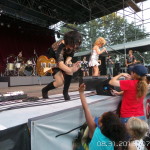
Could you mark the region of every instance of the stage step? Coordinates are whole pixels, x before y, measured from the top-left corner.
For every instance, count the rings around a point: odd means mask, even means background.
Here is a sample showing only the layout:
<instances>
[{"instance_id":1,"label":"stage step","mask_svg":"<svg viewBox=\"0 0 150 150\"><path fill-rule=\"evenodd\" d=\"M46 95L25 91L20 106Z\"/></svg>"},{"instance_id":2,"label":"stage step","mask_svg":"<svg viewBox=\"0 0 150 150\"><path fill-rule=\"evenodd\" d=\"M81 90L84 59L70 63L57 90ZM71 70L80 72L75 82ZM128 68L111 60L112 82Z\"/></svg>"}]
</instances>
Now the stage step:
<instances>
[{"instance_id":1,"label":"stage step","mask_svg":"<svg viewBox=\"0 0 150 150\"><path fill-rule=\"evenodd\" d=\"M35 76L10 76L6 77L0 77L0 83L5 82L7 82L9 87L14 86L19 86L30 85L47 84L53 81L53 77L51 76L41 76L43 77Z\"/></svg>"},{"instance_id":2,"label":"stage step","mask_svg":"<svg viewBox=\"0 0 150 150\"><path fill-rule=\"evenodd\" d=\"M7 88L8 86L8 82L0 82L0 88Z\"/></svg>"}]
</instances>

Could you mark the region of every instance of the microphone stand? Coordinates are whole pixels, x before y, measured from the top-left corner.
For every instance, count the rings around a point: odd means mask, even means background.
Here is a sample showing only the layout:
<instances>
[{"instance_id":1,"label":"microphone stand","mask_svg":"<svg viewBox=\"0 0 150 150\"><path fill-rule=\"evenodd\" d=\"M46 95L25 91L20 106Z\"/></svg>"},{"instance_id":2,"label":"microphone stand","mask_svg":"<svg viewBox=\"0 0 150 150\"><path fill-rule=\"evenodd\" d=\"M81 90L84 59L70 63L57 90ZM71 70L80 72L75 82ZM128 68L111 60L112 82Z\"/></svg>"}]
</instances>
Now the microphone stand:
<instances>
[{"instance_id":1,"label":"microphone stand","mask_svg":"<svg viewBox=\"0 0 150 150\"><path fill-rule=\"evenodd\" d=\"M34 59L33 66L33 76L37 75L36 70L36 61L38 58L38 56L35 49L34 51L35 59L33 58Z\"/></svg>"},{"instance_id":2,"label":"microphone stand","mask_svg":"<svg viewBox=\"0 0 150 150\"><path fill-rule=\"evenodd\" d=\"M119 54L124 55L111 47L107 45L107 47L116 52Z\"/></svg>"},{"instance_id":3,"label":"microphone stand","mask_svg":"<svg viewBox=\"0 0 150 150\"><path fill-rule=\"evenodd\" d=\"M34 55L35 53L36 58L38 58L38 56L36 52L36 50L34 50Z\"/></svg>"}]
</instances>

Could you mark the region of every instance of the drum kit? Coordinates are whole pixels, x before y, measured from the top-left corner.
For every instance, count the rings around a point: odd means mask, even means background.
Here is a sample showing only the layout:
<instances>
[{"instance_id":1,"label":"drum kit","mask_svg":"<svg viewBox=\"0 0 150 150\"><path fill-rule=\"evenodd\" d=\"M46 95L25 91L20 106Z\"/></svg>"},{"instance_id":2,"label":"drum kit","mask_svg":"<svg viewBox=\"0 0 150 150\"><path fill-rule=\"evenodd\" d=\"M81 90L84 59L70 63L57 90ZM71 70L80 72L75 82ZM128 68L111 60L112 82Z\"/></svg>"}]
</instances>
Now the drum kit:
<instances>
[{"instance_id":1,"label":"drum kit","mask_svg":"<svg viewBox=\"0 0 150 150\"><path fill-rule=\"evenodd\" d=\"M5 73L4 75L7 76L32 76L36 75L36 58L31 58L26 61L24 60L27 60L23 57L20 57L20 59L17 55L17 57L12 54L11 55L7 57L7 59Z\"/></svg>"}]
</instances>

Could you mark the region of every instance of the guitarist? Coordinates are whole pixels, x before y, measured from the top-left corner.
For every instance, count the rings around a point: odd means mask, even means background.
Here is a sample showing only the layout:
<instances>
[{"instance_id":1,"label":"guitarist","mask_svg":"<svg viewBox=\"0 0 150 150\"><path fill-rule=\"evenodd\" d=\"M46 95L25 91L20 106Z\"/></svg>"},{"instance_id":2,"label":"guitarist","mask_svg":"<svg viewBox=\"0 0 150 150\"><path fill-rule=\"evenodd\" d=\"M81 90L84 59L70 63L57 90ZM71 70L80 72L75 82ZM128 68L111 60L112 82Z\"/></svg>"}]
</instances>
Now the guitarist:
<instances>
[{"instance_id":1,"label":"guitarist","mask_svg":"<svg viewBox=\"0 0 150 150\"><path fill-rule=\"evenodd\" d=\"M129 50L128 55L127 55L125 64L127 68L127 72L130 73L130 68L132 68L132 66L136 63L136 59L134 55L133 56L133 51L131 50Z\"/></svg>"},{"instance_id":2,"label":"guitarist","mask_svg":"<svg viewBox=\"0 0 150 150\"><path fill-rule=\"evenodd\" d=\"M70 96L68 95L68 91L71 81L73 73L77 71L80 67L80 66L79 62L77 62L71 67L66 66L69 64L70 64L71 61L75 51L79 48L80 44L81 44L82 38L80 33L76 31L72 31L68 32L64 35L64 39L54 43L49 49L47 54L48 58L53 58L55 59L58 66L58 68L53 68L53 75L55 79L56 80L50 83L42 89L42 97L46 99L47 97L48 99L48 91L54 89L63 85L64 83L63 94L65 100L70 100Z\"/></svg>"}]
</instances>

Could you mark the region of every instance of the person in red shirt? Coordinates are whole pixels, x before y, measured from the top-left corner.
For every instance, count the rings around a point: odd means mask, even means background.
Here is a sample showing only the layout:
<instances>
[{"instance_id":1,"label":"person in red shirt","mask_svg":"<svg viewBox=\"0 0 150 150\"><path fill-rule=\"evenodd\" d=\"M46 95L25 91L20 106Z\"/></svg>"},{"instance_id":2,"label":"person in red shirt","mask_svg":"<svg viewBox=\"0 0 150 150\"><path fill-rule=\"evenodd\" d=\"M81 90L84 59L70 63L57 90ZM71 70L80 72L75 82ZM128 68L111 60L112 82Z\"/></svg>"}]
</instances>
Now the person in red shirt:
<instances>
[{"instance_id":1,"label":"person in red shirt","mask_svg":"<svg viewBox=\"0 0 150 150\"><path fill-rule=\"evenodd\" d=\"M120 111L120 118L123 123L126 123L130 117L136 117L141 119L144 120L146 119L144 115L144 107L143 102L148 90L148 85L146 81L146 74L148 74L147 68L142 65L135 65L135 66L131 68L131 75L130 75L126 73L122 73L112 78L109 82L110 85L120 87L121 91L122 90L121 94L123 95L122 97L122 101ZM119 80L120 77L124 77L129 79L131 80Z\"/></svg>"}]
</instances>

